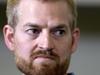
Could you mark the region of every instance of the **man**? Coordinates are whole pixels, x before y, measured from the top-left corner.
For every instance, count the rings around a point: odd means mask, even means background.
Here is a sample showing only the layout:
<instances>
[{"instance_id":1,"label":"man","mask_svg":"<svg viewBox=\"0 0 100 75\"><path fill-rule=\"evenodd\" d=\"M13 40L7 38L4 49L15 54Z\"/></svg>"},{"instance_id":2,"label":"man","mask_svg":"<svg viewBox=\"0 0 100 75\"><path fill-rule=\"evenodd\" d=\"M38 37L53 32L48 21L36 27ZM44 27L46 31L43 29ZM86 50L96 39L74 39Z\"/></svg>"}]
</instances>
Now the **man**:
<instances>
[{"instance_id":1,"label":"man","mask_svg":"<svg viewBox=\"0 0 100 75\"><path fill-rule=\"evenodd\" d=\"M76 8L74 4L73 0L8 0L7 6L7 10L8 24L4 26L3 33L4 31L4 34L5 42L8 48L12 51L15 56L15 58L16 64L19 70L25 75L67 75L67 71L69 66L70 60L72 54L76 49L79 38L79 34L80 32L78 28L76 26L76 20L77 16L76 13Z\"/></svg>"}]
</instances>

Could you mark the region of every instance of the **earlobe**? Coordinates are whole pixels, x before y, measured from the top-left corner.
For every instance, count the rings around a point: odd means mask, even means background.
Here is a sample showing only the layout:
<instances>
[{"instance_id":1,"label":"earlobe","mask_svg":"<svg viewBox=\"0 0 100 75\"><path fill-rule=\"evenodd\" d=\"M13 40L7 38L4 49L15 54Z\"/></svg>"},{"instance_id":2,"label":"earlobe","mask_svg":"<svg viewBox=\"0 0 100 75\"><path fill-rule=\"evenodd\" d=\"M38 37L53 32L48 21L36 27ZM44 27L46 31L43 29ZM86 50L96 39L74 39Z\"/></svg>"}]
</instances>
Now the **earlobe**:
<instances>
[{"instance_id":1,"label":"earlobe","mask_svg":"<svg viewBox=\"0 0 100 75\"><path fill-rule=\"evenodd\" d=\"M72 52L73 54L76 50L79 40L80 36L80 32L79 28L75 28L72 33Z\"/></svg>"},{"instance_id":2,"label":"earlobe","mask_svg":"<svg viewBox=\"0 0 100 75\"><path fill-rule=\"evenodd\" d=\"M3 29L4 38L6 46L10 49L9 50L13 51L14 49L14 29L9 25L5 25Z\"/></svg>"}]
</instances>

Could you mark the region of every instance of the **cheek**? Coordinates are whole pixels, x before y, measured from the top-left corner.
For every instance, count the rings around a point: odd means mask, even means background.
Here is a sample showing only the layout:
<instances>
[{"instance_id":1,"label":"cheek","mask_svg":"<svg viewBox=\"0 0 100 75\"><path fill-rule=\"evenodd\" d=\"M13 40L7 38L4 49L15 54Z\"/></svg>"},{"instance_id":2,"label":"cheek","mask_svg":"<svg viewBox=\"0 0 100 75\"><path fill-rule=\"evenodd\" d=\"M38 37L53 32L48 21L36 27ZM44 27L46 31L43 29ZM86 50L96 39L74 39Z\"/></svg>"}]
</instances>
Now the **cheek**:
<instances>
[{"instance_id":1,"label":"cheek","mask_svg":"<svg viewBox=\"0 0 100 75\"><path fill-rule=\"evenodd\" d=\"M36 45L35 41L36 43L36 40L33 41L28 35L24 33L24 31L17 27L19 26L17 25L14 37L14 46L15 50L14 50L16 55L26 60L29 60L30 58L30 57L32 50L34 50Z\"/></svg>"},{"instance_id":2,"label":"cheek","mask_svg":"<svg viewBox=\"0 0 100 75\"><path fill-rule=\"evenodd\" d=\"M26 60L30 59L29 58L30 53L30 49L27 44L25 47L25 44L17 44L16 48L15 46L15 51L16 55Z\"/></svg>"},{"instance_id":3,"label":"cheek","mask_svg":"<svg viewBox=\"0 0 100 75\"><path fill-rule=\"evenodd\" d=\"M61 60L62 61L66 59L67 58L68 60L71 54L71 47L72 43L71 45L71 39L69 40L64 40L61 42L59 42L59 45L57 42L56 46L56 50L58 51L56 51L59 56Z\"/></svg>"},{"instance_id":4,"label":"cheek","mask_svg":"<svg viewBox=\"0 0 100 75\"><path fill-rule=\"evenodd\" d=\"M15 54L20 57L26 60L29 60L29 57L32 49L32 45L31 42L28 41L24 38L17 38L14 45L15 45Z\"/></svg>"}]
</instances>

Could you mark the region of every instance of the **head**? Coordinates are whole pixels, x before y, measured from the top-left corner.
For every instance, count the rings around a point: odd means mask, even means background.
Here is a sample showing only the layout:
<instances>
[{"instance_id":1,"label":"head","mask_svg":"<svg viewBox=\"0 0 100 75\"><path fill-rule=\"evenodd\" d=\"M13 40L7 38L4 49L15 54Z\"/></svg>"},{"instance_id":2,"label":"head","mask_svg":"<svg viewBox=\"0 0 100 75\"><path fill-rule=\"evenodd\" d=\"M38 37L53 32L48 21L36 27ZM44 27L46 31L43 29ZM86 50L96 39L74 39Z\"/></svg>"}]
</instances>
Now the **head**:
<instances>
[{"instance_id":1,"label":"head","mask_svg":"<svg viewBox=\"0 0 100 75\"><path fill-rule=\"evenodd\" d=\"M74 4L73 0L8 0L7 9L8 24L4 26L4 27L3 31L4 33L5 42L10 51L12 51L15 56L15 59L17 66L21 72L22 72L26 75L64 75L67 71L69 66L70 60L72 54L76 49L79 37L79 30L76 26L76 19L77 17L76 12L76 8Z\"/></svg>"}]
</instances>

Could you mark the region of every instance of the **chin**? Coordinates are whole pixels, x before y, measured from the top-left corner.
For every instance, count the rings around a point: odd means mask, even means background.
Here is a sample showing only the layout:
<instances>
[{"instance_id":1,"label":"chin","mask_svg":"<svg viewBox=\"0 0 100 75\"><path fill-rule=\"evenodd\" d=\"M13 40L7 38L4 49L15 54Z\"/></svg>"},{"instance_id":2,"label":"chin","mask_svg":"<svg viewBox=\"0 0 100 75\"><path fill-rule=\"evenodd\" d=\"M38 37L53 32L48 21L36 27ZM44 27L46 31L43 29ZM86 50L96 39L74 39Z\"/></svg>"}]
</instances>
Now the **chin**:
<instances>
[{"instance_id":1,"label":"chin","mask_svg":"<svg viewBox=\"0 0 100 75\"><path fill-rule=\"evenodd\" d=\"M64 75L65 74L68 67L69 63L65 61L62 63L61 64L59 60L55 60L46 58L40 58L32 60L28 63L28 62L23 59L19 58L16 58L19 60L17 61L16 62L18 68L23 74L28 75Z\"/></svg>"}]
</instances>

